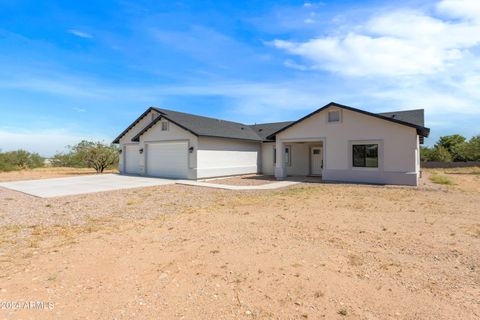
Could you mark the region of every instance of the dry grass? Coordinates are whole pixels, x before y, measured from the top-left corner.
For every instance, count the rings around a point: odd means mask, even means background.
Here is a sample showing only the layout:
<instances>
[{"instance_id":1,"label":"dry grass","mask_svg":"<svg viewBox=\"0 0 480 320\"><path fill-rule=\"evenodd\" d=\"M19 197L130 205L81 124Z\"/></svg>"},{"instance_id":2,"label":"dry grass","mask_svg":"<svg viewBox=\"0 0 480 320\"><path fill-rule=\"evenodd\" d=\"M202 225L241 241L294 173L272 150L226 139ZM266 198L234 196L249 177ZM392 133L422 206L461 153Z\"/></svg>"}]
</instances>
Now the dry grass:
<instances>
[{"instance_id":1,"label":"dry grass","mask_svg":"<svg viewBox=\"0 0 480 320\"><path fill-rule=\"evenodd\" d=\"M37 179L54 178L71 176L84 175L96 174L95 169L85 168L79 168L57 167L46 167L44 168L40 168L24 170L5 172L0 172L0 182L14 181L25 180ZM119 172L116 170L107 170L103 173L114 173Z\"/></svg>"},{"instance_id":2,"label":"dry grass","mask_svg":"<svg viewBox=\"0 0 480 320\"><path fill-rule=\"evenodd\" d=\"M454 189L469 192L480 193L480 167L468 167L464 168L457 168L435 169L422 169L431 182L438 186L444 186L450 189Z\"/></svg>"},{"instance_id":3,"label":"dry grass","mask_svg":"<svg viewBox=\"0 0 480 320\"><path fill-rule=\"evenodd\" d=\"M453 180L449 177L444 175L438 174L431 174L429 178L433 183L445 185L452 185L454 184Z\"/></svg>"}]
</instances>

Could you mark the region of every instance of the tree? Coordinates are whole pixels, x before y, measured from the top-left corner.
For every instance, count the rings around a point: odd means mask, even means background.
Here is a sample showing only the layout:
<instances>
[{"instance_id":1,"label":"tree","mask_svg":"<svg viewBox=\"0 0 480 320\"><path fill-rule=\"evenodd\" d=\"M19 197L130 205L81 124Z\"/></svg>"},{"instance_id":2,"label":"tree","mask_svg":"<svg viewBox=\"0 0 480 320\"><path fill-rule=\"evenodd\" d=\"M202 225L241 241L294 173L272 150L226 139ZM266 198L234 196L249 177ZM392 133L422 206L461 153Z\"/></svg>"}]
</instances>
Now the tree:
<instances>
[{"instance_id":1,"label":"tree","mask_svg":"<svg viewBox=\"0 0 480 320\"><path fill-rule=\"evenodd\" d=\"M51 162L50 162L53 167L63 167L84 168L89 166L83 161L83 160L80 156L80 155L71 151L67 153L57 153L52 157ZM70 151L72 147L69 146Z\"/></svg>"},{"instance_id":2,"label":"tree","mask_svg":"<svg viewBox=\"0 0 480 320\"><path fill-rule=\"evenodd\" d=\"M78 157L83 163L86 167L90 167L95 169L97 173L102 173L105 169L113 166L117 164L118 160L118 150L115 146L103 144L102 142L98 142L86 141L85 140L70 148L72 149L73 157Z\"/></svg>"},{"instance_id":3,"label":"tree","mask_svg":"<svg viewBox=\"0 0 480 320\"><path fill-rule=\"evenodd\" d=\"M449 162L453 161L452 160L452 157L448 150L445 148L441 146L435 146L432 150L430 154L430 158L429 161Z\"/></svg>"},{"instance_id":4,"label":"tree","mask_svg":"<svg viewBox=\"0 0 480 320\"><path fill-rule=\"evenodd\" d=\"M458 134L453 135L445 136L440 137L439 140L435 146L442 147L446 149L452 157L452 161L466 161L467 159L465 152L466 143L466 138Z\"/></svg>"},{"instance_id":5,"label":"tree","mask_svg":"<svg viewBox=\"0 0 480 320\"><path fill-rule=\"evenodd\" d=\"M28 169L42 167L44 166L44 159L39 154L35 153L31 153L24 150L17 150L4 153L0 153L0 171L9 171L23 169Z\"/></svg>"},{"instance_id":6,"label":"tree","mask_svg":"<svg viewBox=\"0 0 480 320\"><path fill-rule=\"evenodd\" d=\"M431 161L431 157L433 150L433 148L420 146L420 157L421 161Z\"/></svg>"},{"instance_id":7,"label":"tree","mask_svg":"<svg viewBox=\"0 0 480 320\"><path fill-rule=\"evenodd\" d=\"M464 148L464 152L467 158L467 160L474 161L480 161L480 135L478 135L471 138Z\"/></svg>"}]
</instances>

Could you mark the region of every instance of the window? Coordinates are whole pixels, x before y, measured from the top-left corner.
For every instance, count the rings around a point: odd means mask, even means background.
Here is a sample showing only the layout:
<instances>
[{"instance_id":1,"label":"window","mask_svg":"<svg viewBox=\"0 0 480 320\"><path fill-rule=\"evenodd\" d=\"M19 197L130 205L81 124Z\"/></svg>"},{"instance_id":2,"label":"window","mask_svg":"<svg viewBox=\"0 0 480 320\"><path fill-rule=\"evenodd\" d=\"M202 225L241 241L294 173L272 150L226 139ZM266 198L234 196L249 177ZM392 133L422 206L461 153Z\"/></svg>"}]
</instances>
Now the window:
<instances>
[{"instance_id":1,"label":"window","mask_svg":"<svg viewBox=\"0 0 480 320\"><path fill-rule=\"evenodd\" d=\"M290 165L291 165L291 150L290 146L286 146L285 148L284 159L285 164ZM276 148L274 148L273 151L273 163L276 163Z\"/></svg>"},{"instance_id":2,"label":"window","mask_svg":"<svg viewBox=\"0 0 480 320\"><path fill-rule=\"evenodd\" d=\"M291 156L290 152L290 148L289 146L285 148L285 150L284 159L286 164L290 165L291 161L290 160Z\"/></svg>"},{"instance_id":3,"label":"window","mask_svg":"<svg viewBox=\"0 0 480 320\"><path fill-rule=\"evenodd\" d=\"M340 120L340 111L336 110L338 111L329 111L328 114L328 122L339 122Z\"/></svg>"},{"instance_id":4,"label":"window","mask_svg":"<svg viewBox=\"0 0 480 320\"><path fill-rule=\"evenodd\" d=\"M161 130L164 131L168 131L168 122L162 122L161 125Z\"/></svg>"},{"instance_id":5,"label":"window","mask_svg":"<svg viewBox=\"0 0 480 320\"><path fill-rule=\"evenodd\" d=\"M353 145L353 162L352 167L378 168L378 144L359 144L357 145Z\"/></svg>"}]
</instances>

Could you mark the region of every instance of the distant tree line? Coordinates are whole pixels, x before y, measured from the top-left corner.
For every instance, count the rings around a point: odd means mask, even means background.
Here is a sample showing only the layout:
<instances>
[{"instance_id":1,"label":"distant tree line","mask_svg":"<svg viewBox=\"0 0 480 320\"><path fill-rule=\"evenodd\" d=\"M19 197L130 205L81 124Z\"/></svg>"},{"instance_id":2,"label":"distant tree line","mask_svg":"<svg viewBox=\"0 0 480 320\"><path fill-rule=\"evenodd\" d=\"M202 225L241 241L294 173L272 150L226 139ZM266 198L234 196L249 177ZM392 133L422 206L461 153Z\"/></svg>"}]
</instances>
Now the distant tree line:
<instances>
[{"instance_id":1,"label":"distant tree line","mask_svg":"<svg viewBox=\"0 0 480 320\"><path fill-rule=\"evenodd\" d=\"M27 151L23 150L18 150L16 151L4 152L0 152L0 171L10 171L28 169L43 167L46 160L37 153L31 153Z\"/></svg>"},{"instance_id":2,"label":"distant tree line","mask_svg":"<svg viewBox=\"0 0 480 320\"><path fill-rule=\"evenodd\" d=\"M453 162L480 161L480 135L475 136L468 140L464 137L458 134L446 136L440 137L436 144L432 147L421 147L421 160L424 161Z\"/></svg>"},{"instance_id":3,"label":"distant tree line","mask_svg":"<svg viewBox=\"0 0 480 320\"><path fill-rule=\"evenodd\" d=\"M48 166L57 167L94 168L96 172L100 173L107 169L115 168L118 163L118 148L113 145L108 145L101 142L86 141L82 141L74 146L67 146L69 151L55 154L48 162ZM9 171L29 169L44 167L46 163L45 159L36 153L31 153L24 150L19 150L4 153L0 152L0 171Z\"/></svg>"}]
</instances>

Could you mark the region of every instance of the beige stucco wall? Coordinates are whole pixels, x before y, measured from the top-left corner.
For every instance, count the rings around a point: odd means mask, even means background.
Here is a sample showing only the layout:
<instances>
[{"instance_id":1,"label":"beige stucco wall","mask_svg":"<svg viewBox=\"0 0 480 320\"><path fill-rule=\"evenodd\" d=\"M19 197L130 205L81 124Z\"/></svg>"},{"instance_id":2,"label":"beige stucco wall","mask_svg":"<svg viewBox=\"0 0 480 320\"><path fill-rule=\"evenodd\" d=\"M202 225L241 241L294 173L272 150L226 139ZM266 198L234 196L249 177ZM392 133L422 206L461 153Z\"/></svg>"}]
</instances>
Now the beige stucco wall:
<instances>
[{"instance_id":1,"label":"beige stucco wall","mask_svg":"<svg viewBox=\"0 0 480 320\"><path fill-rule=\"evenodd\" d=\"M189 168L188 179L196 179L197 160L196 156L198 147L198 140L197 136L169 121L162 119L140 137L140 147L146 150L145 145L149 142L172 141L188 141L188 148L193 147L193 152L189 153ZM140 173L145 175L145 159L146 151L140 157ZM161 122L169 122L169 131L161 131Z\"/></svg>"},{"instance_id":2,"label":"beige stucco wall","mask_svg":"<svg viewBox=\"0 0 480 320\"><path fill-rule=\"evenodd\" d=\"M122 154L119 157L119 171L124 172L125 149L125 144L139 144L130 140L134 137L149 124L151 123L154 118L158 115L158 111L152 110L144 117L132 128L119 140L119 146L122 150Z\"/></svg>"},{"instance_id":3,"label":"beige stucco wall","mask_svg":"<svg viewBox=\"0 0 480 320\"><path fill-rule=\"evenodd\" d=\"M274 175L274 160L273 151L275 147L275 142L267 142L269 143L264 143L262 144L261 155L261 170L262 174L269 175Z\"/></svg>"},{"instance_id":4,"label":"beige stucco wall","mask_svg":"<svg viewBox=\"0 0 480 320\"><path fill-rule=\"evenodd\" d=\"M418 172L418 162L416 154L418 150L418 139L416 129L348 110L331 107L278 134L276 139L289 145L289 141L320 139L324 140L324 179L331 180L401 184L412 184L411 181L416 181ZM353 142L374 143L379 143L379 169L352 168L352 157L351 146ZM341 123L327 123L328 110L341 110Z\"/></svg>"},{"instance_id":5,"label":"beige stucco wall","mask_svg":"<svg viewBox=\"0 0 480 320\"><path fill-rule=\"evenodd\" d=\"M224 176L255 173L258 173L260 166L260 152L261 146L260 142L253 142L241 140L221 138L203 137L198 137L197 164L197 178L203 178Z\"/></svg>"},{"instance_id":6,"label":"beige stucco wall","mask_svg":"<svg viewBox=\"0 0 480 320\"><path fill-rule=\"evenodd\" d=\"M134 137L149 124L151 123L153 118L154 120L157 115L159 115L157 111L152 110L143 118L132 128L120 139L120 145L121 145L125 143L132 143L131 139Z\"/></svg>"},{"instance_id":7,"label":"beige stucco wall","mask_svg":"<svg viewBox=\"0 0 480 320\"><path fill-rule=\"evenodd\" d=\"M310 174L310 148L313 146L318 146L322 144L318 142L295 143L291 142L286 142L283 146L289 146L291 151L291 161L285 165L287 171L287 175L298 176L304 176ZM275 169L274 158L273 154L275 146L275 142L263 143L262 148L262 165L261 170L262 174L269 175L274 175Z\"/></svg>"}]
</instances>

